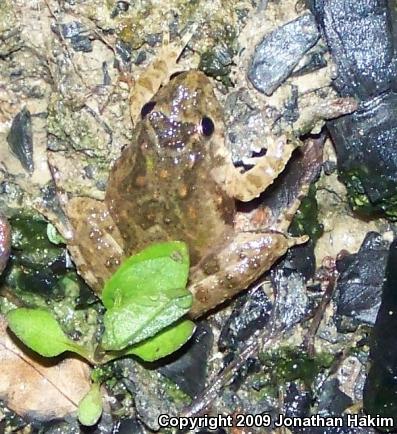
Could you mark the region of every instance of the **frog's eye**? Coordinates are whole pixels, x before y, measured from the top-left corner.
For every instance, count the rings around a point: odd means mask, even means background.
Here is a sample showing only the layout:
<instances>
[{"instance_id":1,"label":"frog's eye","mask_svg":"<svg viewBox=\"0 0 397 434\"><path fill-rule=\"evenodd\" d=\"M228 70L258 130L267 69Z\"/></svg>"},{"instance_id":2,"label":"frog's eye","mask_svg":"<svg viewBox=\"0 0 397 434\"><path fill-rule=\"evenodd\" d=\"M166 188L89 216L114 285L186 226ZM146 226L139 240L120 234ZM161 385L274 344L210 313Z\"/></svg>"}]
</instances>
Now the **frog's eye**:
<instances>
[{"instance_id":1,"label":"frog's eye","mask_svg":"<svg viewBox=\"0 0 397 434\"><path fill-rule=\"evenodd\" d=\"M156 102L154 101L150 101L143 106L141 110L141 117L142 119L146 117L154 108L156 106Z\"/></svg>"},{"instance_id":2,"label":"frog's eye","mask_svg":"<svg viewBox=\"0 0 397 434\"><path fill-rule=\"evenodd\" d=\"M211 118L205 116L205 117L202 118L201 123L201 131L203 135L208 137L212 135L214 131L215 127L213 122Z\"/></svg>"}]
</instances>

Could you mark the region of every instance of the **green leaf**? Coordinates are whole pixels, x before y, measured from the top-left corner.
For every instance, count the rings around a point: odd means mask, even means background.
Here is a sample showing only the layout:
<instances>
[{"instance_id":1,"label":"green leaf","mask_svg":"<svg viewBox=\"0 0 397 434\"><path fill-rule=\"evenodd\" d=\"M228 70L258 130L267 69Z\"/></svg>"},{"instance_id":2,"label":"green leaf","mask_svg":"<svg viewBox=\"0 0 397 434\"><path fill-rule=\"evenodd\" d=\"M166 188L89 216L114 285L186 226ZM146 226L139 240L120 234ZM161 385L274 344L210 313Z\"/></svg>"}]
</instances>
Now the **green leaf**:
<instances>
[{"instance_id":1,"label":"green leaf","mask_svg":"<svg viewBox=\"0 0 397 434\"><path fill-rule=\"evenodd\" d=\"M27 346L41 355L47 357L54 357L66 351L72 351L86 357L86 352L84 348L75 343L65 335L58 323L51 313L43 309L18 308L11 311L7 314L8 325L12 332Z\"/></svg>"},{"instance_id":2,"label":"green leaf","mask_svg":"<svg viewBox=\"0 0 397 434\"><path fill-rule=\"evenodd\" d=\"M187 283L189 268L188 250L186 244L181 242L167 242L153 245L126 260L106 284L102 296L103 303L108 310L104 316L105 331L102 340L102 347L107 350L121 350L130 345L135 344L148 338L174 322L189 311L192 303L192 295L185 287Z\"/></svg>"},{"instance_id":3,"label":"green leaf","mask_svg":"<svg viewBox=\"0 0 397 434\"><path fill-rule=\"evenodd\" d=\"M182 320L176 325L169 326L154 336L146 340L127 349L123 355L135 355L141 358L142 360L150 362L154 361L171 354L177 350L188 341L195 331L195 325L192 321L186 320Z\"/></svg>"},{"instance_id":4,"label":"green leaf","mask_svg":"<svg viewBox=\"0 0 397 434\"><path fill-rule=\"evenodd\" d=\"M98 383L94 383L89 391L79 403L78 412L78 419L81 424L86 426L90 426L95 425L98 421L101 415L103 410L102 405L102 398L100 390L100 386Z\"/></svg>"},{"instance_id":5,"label":"green leaf","mask_svg":"<svg viewBox=\"0 0 397 434\"><path fill-rule=\"evenodd\" d=\"M48 223L47 226L47 236L50 242L56 245L62 244L66 244L66 240L62 237L55 227L50 223Z\"/></svg>"},{"instance_id":6,"label":"green leaf","mask_svg":"<svg viewBox=\"0 0 397 434\"><path fill-rule=\"evenodd\" d=\"M192 295L188 290L182 289L169 291L169 294L159 294L155 297L141 297L135 302L131 302L123 307L116 307L107 311L104 316L104 321L105 331L102 337L102 345L105 350L120 350L128 346L144 340L154 335L177 320L189 311L192 303Z\"/></svg>"},{"instance_id":7,"label":"green leaf","mask_svg":"<svg viewBox=\"0 0 397 434\"><path fill-rule=\"evenodd\" d=\"M137 254L132 256L126 260L106 283L101 296L104 306L109 309L115 306L116 302L120 306L126 305L128 301L135 300L136 297L145 298L172 290L175 288L185 288L187 283L189 268L189 259L187 245L182 242L166 242L151 245Z\"/></svg>"}]
</instances>

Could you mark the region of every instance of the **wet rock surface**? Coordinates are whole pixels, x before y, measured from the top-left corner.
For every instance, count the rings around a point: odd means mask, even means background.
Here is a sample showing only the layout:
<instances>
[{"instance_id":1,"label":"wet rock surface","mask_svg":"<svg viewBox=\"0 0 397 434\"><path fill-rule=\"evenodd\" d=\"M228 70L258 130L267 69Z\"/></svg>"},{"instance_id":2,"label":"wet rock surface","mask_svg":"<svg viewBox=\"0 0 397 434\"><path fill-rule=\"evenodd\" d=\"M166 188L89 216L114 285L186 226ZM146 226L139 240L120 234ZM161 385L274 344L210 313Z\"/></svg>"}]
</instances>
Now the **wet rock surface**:
<instances>
[{"instance_id":1,"label":"wet rock surface","mask_svg":"<svg viewBox=\"0 0 397 434\"><path fill-rule=\"evenodd\" d=\"M337 315L340 316L338 326L340 330L354 329L361 324L367 324L374 325L380 304L387 260L389 253L389 243L381 238L383 237L379 233L369 232L366 237L358 252L355 254L345 256L338 260L336 264L339 275L336 289L338 294L337 309Z\"/></svg>"},{"instance_id":2,"label":"wet rock surface","mask_svg":"<svg viewBox=\"0 0 397 434\"><path fill-rule=\"evenodd\" d=\"M204 322L200 322L190 342L174 355L170 357L171 361L163 363L163 366L159 370L160 373L172 381L184 392L192 398L196 396L204 390L206 382L208 360L213 342L213 334L210 326Z\"/></svg>"},{"instance_id":3,"label":"wet rock surface","mask_svg":"<svg viewBox=\"0 0 397 434\"><path fill-rule=\"evenodd\" d=\"M309 12L286 24L265 37L263 41L257 46L248 74L249 79L255 88L267 95L271 95L277 88L290 74L303 56L317 41L319 36L316 24L314 18Z\"/></svg>"},{"instance_id":4,"label":"wet rock surface","mask_svg":"<svg viewBox=\"0 0 397 434\"><path fill-rule=\"evenodd\" d=\"M394 430L397 425L396 415L397 409L397 348L396 344L397 310L397 242L395 239L390 247L390 252L387 264L386 273L386 279L383 287L382 300L371 338L370 351L370 355L371 365L365 385L364 392L364 407L367 412L373 416L378 414L381 416L394 418Z\"/></svg>"},{"instance_id":5,"label":"wet rock surface","mask_svg":"<svg viewBox=\"0 0 397 434\"><path fill-rule=\"evenodd\" d=\"M338 69L338 75L334 83L338 91L345 96L354 96L363 101L379 95L395 87L395 79L397 72L397 65L395 55L393 39L394 25L394 10L386 0L368 0L360 2L352 0L312 0L312 9L319 23Z\"/></svg>"},{"instance_id":6,"label":"wet rock surface","mask_svg":"<svg viewBox=\"0 0 397 434\"><path fill-rule=\"evenodd\" d=\"M243 295L238 299L232 313L223 326L218 342L218 347L222 352L229 351L233 352L244 347L248 339L258 330L263 329L270 319L270 315L273 307L273 304L265 292L262 287L258 287Z\"/></svg>"},{"instance_id":7,"label":"wet rock surface","mask_svg":"<svg viewBox=\"0 0 397 434\"><path fill-rule=\"evenodd\" d=\"M11 128L7 138L8 143L12 151L18 158L25 170L32 173L34 169L33 156L32 121L30 112L25 108L15 116L12 122Z\"/></svg>"},{"instance_id":8,"label":"wet rock surface","mask_svg":"<svg viewBox=\"0 0 397 434\"><path fill-rule=\"evenodd\" d=\"M397 193L397 151L394 145L397 139L397 94L389 93L373 99L353 114L327 123L334 142L338 157L338 166L342 180L346 183L349 193L350 202L353 209L365 215L383 212L392 219L396 219L397 214L394 204L394 199Z\"/></svg>"},{"instance_id":9,"label":"wet rock surface","mask_svg":"<svg viewBox=\"0 0 397 434\"><path fill-rule=\"evenodd\" d=\"M397 59L395 51L395 10L390 2L383 0L370 0L358 3L352 0L312 1L311 6L337 67L337 75L333 85L342 96L355 96L359 102L358 112L328 123L329 129L337 150L339 172L348 189L350 204L355 211L368 216L384 213L389 219L396 219L397 211L394 204L397 193L397 161L395 145L397 134L396 111L397 103L396 94Z\"/></svg>"},{"instance_id":10,"label":"wet rock surface","mask_svg":"<svg viewBox=\"0 0 397 434\"><path fill-rule=\"evenodd\" d=\"M4 216L0 214L0 274L2 273L7 264L10 255L11 247L11 227L8 222L8 220Z\"/></svg>"}]
</instances>

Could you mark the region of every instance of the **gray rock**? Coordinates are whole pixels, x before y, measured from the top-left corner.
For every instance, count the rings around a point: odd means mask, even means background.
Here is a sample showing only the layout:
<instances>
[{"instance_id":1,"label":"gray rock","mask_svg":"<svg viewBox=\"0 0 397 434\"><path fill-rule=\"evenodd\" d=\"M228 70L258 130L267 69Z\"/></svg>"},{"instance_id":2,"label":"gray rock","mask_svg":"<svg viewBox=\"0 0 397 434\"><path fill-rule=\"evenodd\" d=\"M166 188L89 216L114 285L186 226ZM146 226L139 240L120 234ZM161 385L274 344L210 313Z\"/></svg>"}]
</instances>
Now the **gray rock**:
<instances>
[{"instance_id":1,"label":"gray rock","mask_svg":"<svg viewBox=\"0 0 397 434\"><path fill-rule=\"evenodd\" d=\"M33 146L32 129L31 114L25 107L13 119L10 131L7 137L7 141L11 150L19 160L26 171L32 173L34 169L33 156Z\"/></svg>"},{"instance_id":2,"label":"gray rock","mask_svg":"<svg viewBox=\"0 0 397 434\"><path fill-rule=\"evenodd\" d=\"M316 44L319 38L319 33L313 16L310 12L303 15L268 34L257 46L249 68L248 77L250 81L258 91L270 96L291 73L300 60L307 51Z\"/></svg>"}]
</instances>

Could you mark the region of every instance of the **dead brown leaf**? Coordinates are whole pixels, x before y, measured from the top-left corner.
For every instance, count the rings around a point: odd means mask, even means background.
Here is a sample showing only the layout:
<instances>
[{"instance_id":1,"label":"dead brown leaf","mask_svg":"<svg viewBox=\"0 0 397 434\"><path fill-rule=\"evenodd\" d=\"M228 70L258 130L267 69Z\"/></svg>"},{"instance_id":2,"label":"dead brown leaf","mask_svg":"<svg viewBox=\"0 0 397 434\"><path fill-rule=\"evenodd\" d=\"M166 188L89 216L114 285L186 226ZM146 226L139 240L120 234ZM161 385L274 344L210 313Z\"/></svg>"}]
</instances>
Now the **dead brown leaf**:
<instances>
[{"instance_id":1,"label":"dead brown leaf","mask_svg":"<svg viewBox=\"0 0 397 434\"><path fill-rule=\"evenodd\" d=\"M42 421L63 417L77 411L78 403L89 390L90 385L88 365L78 359L70 358L55 362L51 359L41 358L23 347L9 332L5 318L0 315L0 397L11 410L24 417Z\"/></svg>"}]
</instances>

